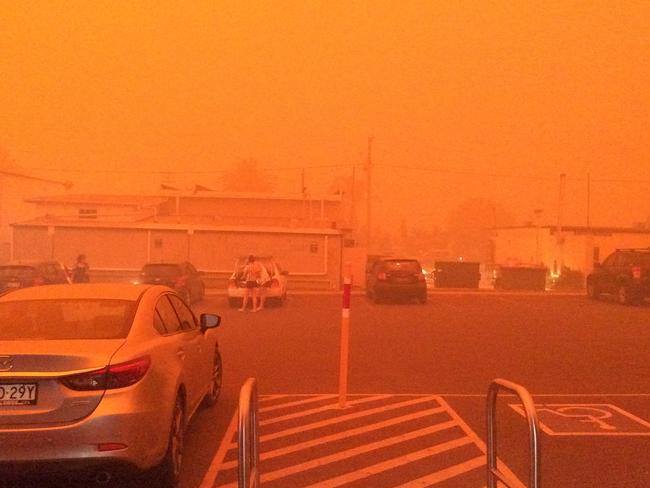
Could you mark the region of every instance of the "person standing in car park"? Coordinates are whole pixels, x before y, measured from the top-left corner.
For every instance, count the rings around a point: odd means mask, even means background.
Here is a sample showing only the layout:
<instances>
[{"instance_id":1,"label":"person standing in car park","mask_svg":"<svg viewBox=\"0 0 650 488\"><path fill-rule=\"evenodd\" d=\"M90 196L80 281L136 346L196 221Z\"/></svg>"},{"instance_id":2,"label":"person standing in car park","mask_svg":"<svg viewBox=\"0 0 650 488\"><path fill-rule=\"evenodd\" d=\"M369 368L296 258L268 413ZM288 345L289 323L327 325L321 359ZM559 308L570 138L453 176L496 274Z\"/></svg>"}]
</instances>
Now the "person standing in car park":
<instances>
[{"instance_id":1,"label":"person standing in car park","mask_svg":"<svg viewBox=\"0 0 650 488\"><path fill-rule=\"evenodd\" d=\"M79 254L76 261L72 269L72 273L71 279L73 283L85 283L89 282L89 265L84 254Z\"/></svg>"},{"instance_id":2,"label":"person standing in car park","mask_svg":"<svg viewBox=\"0 0 650 488\"><path fill-rule=\"evenodd\" d=\"M247 263L243 267L242 272L245 283L244 296L243 294L242 306L238 311L245 311L250 296L252 299L252 311L255 312L261 309L261 300L258 306L259 292L259 287L262 280L262 265L257 261L253 255L249 255Z\"/></svg>"},{"instance_id":3,"label":"person standing in car park","mask_svg":"<svg viewBox=\"0 0 650 488\"><path fill-rule=\"evenodd\" d=\"M265 265L260 263L261 273L259 281L258 279L259 289L259 302L258 311L264 308L267 290L271 283L270 275Z\"/></svg>"}]
</instances>

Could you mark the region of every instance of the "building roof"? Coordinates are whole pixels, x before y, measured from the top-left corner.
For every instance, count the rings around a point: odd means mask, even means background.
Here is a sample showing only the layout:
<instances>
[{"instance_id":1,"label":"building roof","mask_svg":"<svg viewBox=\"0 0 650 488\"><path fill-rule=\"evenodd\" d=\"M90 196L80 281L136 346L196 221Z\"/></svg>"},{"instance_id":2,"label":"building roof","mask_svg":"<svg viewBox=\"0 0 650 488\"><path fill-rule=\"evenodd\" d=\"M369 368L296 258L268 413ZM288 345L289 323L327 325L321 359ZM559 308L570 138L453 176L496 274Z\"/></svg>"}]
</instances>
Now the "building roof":
<instances>
[{"instance_id":1,"label":"building roof","mask_svg":"<svg viewBox=\"0 0 650 488\"><path fill-rule=\"evenodd\" d=\"M650 234L650 228L638 227L625 227L603 226L582 226L566 225L568 226L562 226L562 232L571 232L577 234L612 234L616 233L639 234ZM530 223L525 225L496 227L492 230L502 231L500 230L521 230L523 229L534 230L539 227ZM550 230L553 233L557 232L559 226L553 225L542 225L538 228Z\"/></svg>"},{"instance_id":2,"label":"building roof","mask_svg":"<svg viewBox=\"0 0 650 488\"><path fill-rule=\"evenodd\" d=\"M24 179L46 183L54 185L58 185L62 186L66 188L71 188L73 185L73 183L68 181L63 181L51 179L35 176L13 171L0 170L0 176L2 176L20 179Z\"/></svg>"},{"instance_id":3,"label":"building roof","mask_svg":"<svg viewBox=\"0 0 650 488\"><path fill-rule=\"evenodd\" d=\"M166 202L169 199L165 197L145 196L113 195L54 195L50 196L46 196L27 198L24 202L39 204L57 204L111 206L149 207L156 206Z\"/></svg>"},{"instance_id":4,"label":"building roof","mask_svg":"<svg viewBox=\"0 0 650 488\"><path fill-rule=\"evenodd\" d=\"M324 227L298 227L292 228L284 227L232 225L189 224L185 223L160 223L148 221L132 222L88 221L53 221L44 217L40 217L29 221L12 223L11 227L49 227L99 229L104 229L108 228L117 229L162 230L177 230L195 232L208 231L254 233L295 234L334 235L342 235L342 230Z\"/></svg>"},{"instance_id":5,"label":"building roof","mask_svg":"<svg viewBox=\"0 0 650 488\"><path fill-rule=\"evenodd\" d=\"M313 201L323 201L339 202L343 200L341 194L324 194L314 195L298 193L289 193L285 194L279 193L259 193L227 192L220 192L208 190L189 191L185 190L166 190L160 192L160 195L171 196L176 196L186 198L203 198L226 199L270 200Z\"/></svg>"},{"instance_id":6,"label":"building roof","mask_svg":"<svg viewBox=\"0 0 650 488\"><path fill-rule=\"evenodd\" d=\"M321 202L319 201L342 202L342 196L333 194L314 196L298 194L252 193L223 193L206 190L194 191L161 191L154 195L146 195L142 196L132 195L101 194L93 195L84 194L70 195L60 195L33 197L24 200L29 203L42 204L110 205L115 206L154 206L168 201L170 197L191 198L244 200L267 200L306 201Z\"/></svg>"}]
</instances>

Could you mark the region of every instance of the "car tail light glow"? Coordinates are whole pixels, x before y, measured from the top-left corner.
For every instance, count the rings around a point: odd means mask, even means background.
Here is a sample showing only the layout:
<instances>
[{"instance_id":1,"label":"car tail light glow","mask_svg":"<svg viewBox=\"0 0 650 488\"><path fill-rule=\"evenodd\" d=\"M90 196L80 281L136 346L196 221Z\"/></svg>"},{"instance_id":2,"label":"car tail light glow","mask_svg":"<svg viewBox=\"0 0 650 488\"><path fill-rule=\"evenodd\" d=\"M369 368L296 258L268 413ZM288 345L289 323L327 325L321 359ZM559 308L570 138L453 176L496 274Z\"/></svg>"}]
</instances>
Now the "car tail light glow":
<instances>
[{"instance_id":1,"label":"car tail light glow","mask_svg":"<svg viewBox=\"0 0 650 488\"><path fill-rule=\"evenodd\" d=\"M632 274L634 279L638 279L637 280L641 278L641 267L637 266L634 266L632 269Z\"/></svg>"},{"instance_id":2,"label":"car tail light glow","mask_svg":"<svg viewBox=\"0 0 650 488\"><path fill-rule=\"evenodd\" d=\"M61 378L61 382L70 389L81 391L89 391L122 388L133 385L142 379L148 370L151 362L149 357L145 356L134 360L110 366L97 370Z\"/></svg>"},{"instance_id":3,"label":"car tail light glow","mask_svg":"<svg viewBox=\"0 0 650 488\"><path fill-rule=\"evenodd\" d=\"M382 281L387 279L387 276L385 272L380 272L379 274L378 272L377 278L378 280L382 280Z\"/></svg>"}]
</instances>

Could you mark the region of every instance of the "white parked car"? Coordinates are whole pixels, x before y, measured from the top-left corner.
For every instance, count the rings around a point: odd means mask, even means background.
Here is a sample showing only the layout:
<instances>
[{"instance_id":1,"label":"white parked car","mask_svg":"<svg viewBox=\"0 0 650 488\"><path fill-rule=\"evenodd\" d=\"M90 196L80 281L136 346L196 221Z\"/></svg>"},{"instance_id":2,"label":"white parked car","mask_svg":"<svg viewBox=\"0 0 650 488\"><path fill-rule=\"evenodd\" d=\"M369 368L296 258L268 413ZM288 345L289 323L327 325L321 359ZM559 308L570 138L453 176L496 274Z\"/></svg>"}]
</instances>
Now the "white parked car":
<instances>
[{"instance_id":1,"label":"white parked car","mask_svg":"<svg viewBox=\"0 0 650 488\"><path fill-rule=\"evenodd\" d=\"M260 293L265 297L265 301L272 300L280 304L285 301L287 293L288 272L280 267L273 257L265 256L267 257L256 257L256 259L263 267L266 272L259 284L260 288ZM231 307L241 306L245 288L246 288L243 273L243 267L247 263L248 257L240 257L235 264L235 269L229 280L227 290L229 303Z\"/></svg>"}]
</instances>

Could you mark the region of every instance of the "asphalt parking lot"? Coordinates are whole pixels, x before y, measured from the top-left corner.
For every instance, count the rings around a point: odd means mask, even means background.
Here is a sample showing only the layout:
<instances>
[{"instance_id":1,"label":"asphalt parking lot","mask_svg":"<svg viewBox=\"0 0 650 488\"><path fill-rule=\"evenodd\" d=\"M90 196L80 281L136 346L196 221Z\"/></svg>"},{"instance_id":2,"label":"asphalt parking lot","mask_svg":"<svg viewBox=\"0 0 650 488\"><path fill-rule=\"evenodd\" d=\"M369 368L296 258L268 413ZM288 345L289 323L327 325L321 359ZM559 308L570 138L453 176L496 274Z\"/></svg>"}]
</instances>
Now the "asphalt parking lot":
<instances>
[{"instance_id":1,"label":"asphalt parking lot","mask_svg":"<svg viewBox=\"0 0 650 488\"><path fill-rule=\"evenodd\" d=\"M523 384L532 394L541 419L542 487L650 487L650 304L628 308L609 301L594 302L578 295L471 293L432 293L427 304L405 303L372 304L362 295L352 296L348 403L345 409L338 408L339 344L342 298L337 294L292 294L283 307L270 307L255 314L228 307L225 296L211 296L195 307L197 312L210 311L223 315L223 325L219 332L225 371L223 393L216 407L200 411L188 428L182 478L182 488L233 487L236 480L235 418L239 389L248 376L257 378L260 397L261 470L263 486L382 487L394 486L485 487L485 398L489 383L498 376ZM499 457L516 486L528 486L527 426L515 397L501 395L498 402ZM144 486L135 480L122 486Z\"/></svg>"},{"instance_id":2,"label":"asphalt parking lot","mask_svg":"<svg viewBox=\"0 0 650 488\"><path fill-rule=\"evenodd\" d=\"M446 293L431 295L427 305L408 303L373 304L360 295L352 297L349 390L358 403L351 408L372 410L371 414L337 422L328 419L354 412L337 412L335 395L338 387L340 297L336 295L293 295L283 308L270 308L254 315L227 308L222 297L212 297L206 308L216 307L224 317L221 343L226 363L226 388L219 410L220 457L193 469L188 461L188 486L231 486L235 451L228 425L234 414L238 389L247 377L256 377L263 400L276 408L262 412L261 436L276 436L262 442L262 480L269 486L392 486L428 479L424 486L484 486L484 464L478 462L485 439L485 395L490 382L499 376L522 384L533 394L542 422L542 486L592 487L597 486L629 487L650 486L650 370L647 359L650 325L650 306L624 307L608 301L592 302L579 295ZM513 396L499 398L500 457L517 478L527 485L528 461L526 425ZM467 438L469 443L439 454L427 453L429 447ZM324 437L332 441L322 452L313 446L300 452L291 450ZM316 425L312 436L293 431L305 423ZM332 430L334 424L343 426L343 432L365 432L344 437ZM410 416L443 407L430 418ZM387 405L410 401L417 403L387 409ZM373 430L372 424L396 423ZM440 424L448 426L443 431L434 431ZM371 423L358 423L364 417Z\"/></svg>"}]
</instances>

